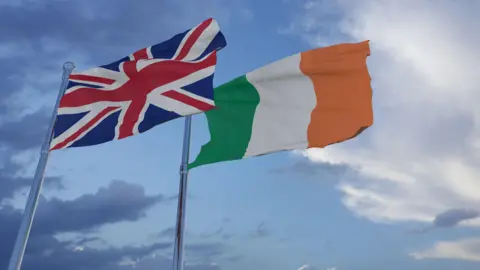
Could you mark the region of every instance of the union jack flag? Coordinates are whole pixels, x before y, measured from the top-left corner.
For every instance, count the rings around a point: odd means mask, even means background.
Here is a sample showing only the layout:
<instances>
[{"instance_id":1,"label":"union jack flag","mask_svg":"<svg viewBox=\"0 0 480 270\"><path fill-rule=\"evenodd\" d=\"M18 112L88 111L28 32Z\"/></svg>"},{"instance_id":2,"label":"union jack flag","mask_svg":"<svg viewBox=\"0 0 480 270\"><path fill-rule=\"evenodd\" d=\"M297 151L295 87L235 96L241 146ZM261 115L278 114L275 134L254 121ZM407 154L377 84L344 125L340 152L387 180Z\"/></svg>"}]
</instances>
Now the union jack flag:
<instances>
[{"instance_id":1,"label":"union jack flag","mask_svg":"<svg viewBox=\"0 0 480 270\"><path fill-rule=\"evenodd\" d=\"M226 41L216 21L210 18L193 28L175 36L164 42L140 50L113 63L70 75L66 91L60 102L50 149L53 150L65 148L95 145L145 132L155 126L173 119L214 109L213 92L213 79L216 62L216 52L226 46Z\"/></svg>"}]
</instances>

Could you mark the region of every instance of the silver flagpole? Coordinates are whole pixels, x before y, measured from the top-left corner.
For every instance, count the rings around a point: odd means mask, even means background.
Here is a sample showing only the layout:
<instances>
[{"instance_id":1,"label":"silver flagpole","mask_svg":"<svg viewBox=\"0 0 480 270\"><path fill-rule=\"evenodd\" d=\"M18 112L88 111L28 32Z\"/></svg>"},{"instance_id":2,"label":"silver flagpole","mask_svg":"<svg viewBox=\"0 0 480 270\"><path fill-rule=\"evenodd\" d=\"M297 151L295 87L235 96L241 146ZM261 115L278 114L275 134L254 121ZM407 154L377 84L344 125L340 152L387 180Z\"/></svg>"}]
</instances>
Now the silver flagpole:
<instances>
[{"instance_id":1,"label":"silver flagpole","mask_svg":"<svg viewBox=\"0 0 480 270\"><path fill-rule=\"evenodd\" d=\"M173 270L183 270L184 266L184 260L183 262L184 252L184 231L185 225L186 203L187 193L188 171L189 155L190 145L191 123L191 116L186 116L185 121L182 158L180 169L180 175L179 194L178 199L177 218L175 240L174 249L173 266Z\"/></svg>"},{"instance_id":2,"label":"silver flagpole","mask_svg":"<svg viewBox=\"0 0 480 270\"><path fill-rule=\"evenodd\" d=\"M62 81L56 102L52 114L46 137L41 149L40 157L29 194L20 226L13 251L9 263L8 270L20 270L31 229L42 186L44 179L44 175L49 156L50 145L53 134L54 123L57 116L57 109L62 96L64 95L68 82L68 77L75 68L75 65L71 62L66 62L63 66L63 70Z\"/></svg>"}]
</instances>

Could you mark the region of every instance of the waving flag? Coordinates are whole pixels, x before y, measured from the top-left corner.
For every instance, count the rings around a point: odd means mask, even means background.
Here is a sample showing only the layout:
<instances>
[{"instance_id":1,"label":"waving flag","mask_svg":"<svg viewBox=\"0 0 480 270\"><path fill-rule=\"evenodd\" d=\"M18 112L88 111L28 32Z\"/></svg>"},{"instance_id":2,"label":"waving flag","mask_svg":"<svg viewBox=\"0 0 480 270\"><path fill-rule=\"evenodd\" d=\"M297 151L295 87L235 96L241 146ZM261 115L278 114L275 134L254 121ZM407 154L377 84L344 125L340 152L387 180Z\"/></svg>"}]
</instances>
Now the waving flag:
<instances>
[{"instance_id":1,"label":"waving flag","mask_svg":"<svg viewBox=\"0 0 480 270\"><path fill-rule=\"evenodd\" d=\"M120 139L144 132L160 124L179 117L207 111L214 108L213 93L213 79L216 62L216 52L226 46L226 40L220 31L218 23L213 19L208 19L197 26L173 37L169 40L140 50L113 63L70 75L67 89L60 102L51 145L51 150L73 147L89 146Z\"/></svg>"},{"instance_id":2,"label":"waving flag","mask_svg":"<svg viewBox=\"0 0 480 270\"><path fill-rule=\"evenodd\" d=\"M215 89L215 97L216 109L206 112L211 141L202 147L195 161L188 165L190 169L199 166L218 162L242 159L287 150L314 148L321 148L354 138L373 124L372 92L371 81L367 65L367 58L370 54L369 40L357 43L345 43L298 53L261 67L222 85Z\"/></svg>"}]
</instances>

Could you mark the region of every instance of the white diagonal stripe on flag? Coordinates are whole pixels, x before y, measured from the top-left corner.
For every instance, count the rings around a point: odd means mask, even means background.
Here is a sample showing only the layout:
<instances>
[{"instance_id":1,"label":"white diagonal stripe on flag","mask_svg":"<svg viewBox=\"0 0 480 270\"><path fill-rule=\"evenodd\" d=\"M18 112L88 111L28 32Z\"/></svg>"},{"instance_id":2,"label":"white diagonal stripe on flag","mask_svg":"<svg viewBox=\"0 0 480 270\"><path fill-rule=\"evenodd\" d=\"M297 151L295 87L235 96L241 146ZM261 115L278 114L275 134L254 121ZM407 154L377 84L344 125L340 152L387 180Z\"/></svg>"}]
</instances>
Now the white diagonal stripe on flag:
<instances>
[{"instance_id":1,"label":"white diagonal stripe on flag","mask_svg":"<svg viewBox=\"0 0 480 270\"><path fill-rule=\"evenodd\" d=\"M210 44L212 40L213 40L220 30L218 25L216 21L212 21L208 27L203 31L186 56L185 56L184 60L192 60L197 58L201 56Z\"/></svg>"},{"instance_id":2,"label":"white diagonal stripe on flag","mask_svg":"<svg viewBox=\"0 0 480 270\"><path fill-rule=\"evenodd\" d=\"M51 145L50 143L50 148L54 148L57 144L61 143L77 132L84 126L98 115L101 111L102 110L98 111L91 111L80 120L70 127L68 130L52 140ZM83 132L76 138L71 142L69 143L64 147L67 147L79 140L86 134L91 130L97 126L95 125L91 125L93 126L89 128ZM121 109L121 108L116 109L110 112L105 115L100 119L96 122L100 122L102 121L109 116L114 113Z\"/></svg>"}]
</instances>

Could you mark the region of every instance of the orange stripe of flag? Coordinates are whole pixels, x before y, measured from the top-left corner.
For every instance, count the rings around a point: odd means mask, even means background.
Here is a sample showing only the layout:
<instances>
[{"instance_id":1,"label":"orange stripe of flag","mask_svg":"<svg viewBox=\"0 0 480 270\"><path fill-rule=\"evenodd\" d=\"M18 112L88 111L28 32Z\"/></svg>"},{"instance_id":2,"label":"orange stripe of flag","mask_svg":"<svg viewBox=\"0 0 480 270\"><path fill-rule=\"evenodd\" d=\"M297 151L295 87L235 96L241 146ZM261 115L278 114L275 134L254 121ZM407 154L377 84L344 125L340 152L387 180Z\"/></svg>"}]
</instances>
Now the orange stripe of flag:
<instances>
[{"instance_id":1,"label":"orange stripe of flag","mask_svg":"<svg viewBox=\"0 0 480 270\"><path fill-rule=\"evenodd\" d=\"M324 147L331 144L341 142L354 137L373 124L373 117L371 79L366 64L366 58L370 55L369 40L354 44L341 44L329 47L316 49L301 53L300 67L303 73L309 77L313 82L317 103L311 114L311 119L307 135L309 143L308 147Z\"/></svg>"}]
</instances>

